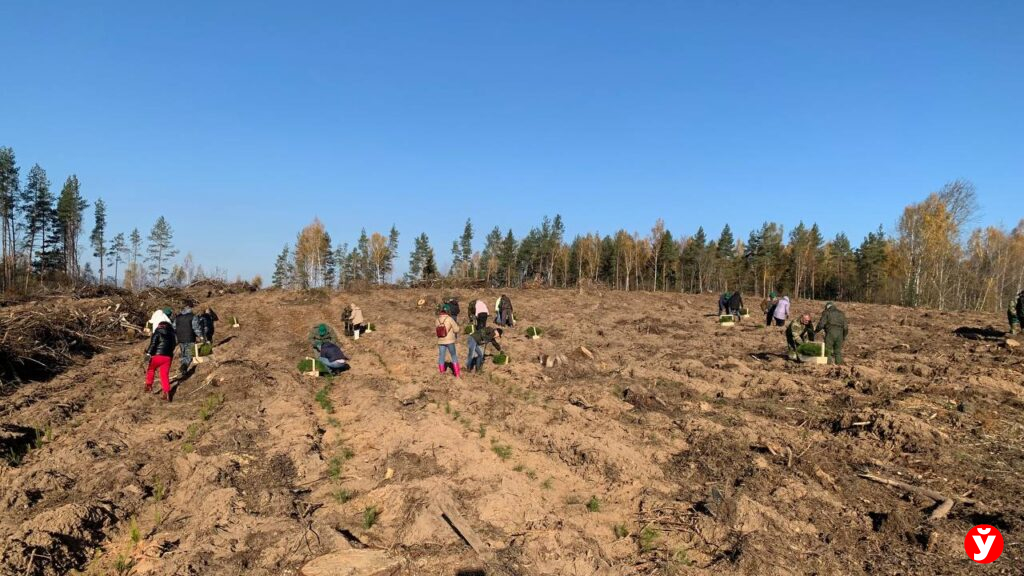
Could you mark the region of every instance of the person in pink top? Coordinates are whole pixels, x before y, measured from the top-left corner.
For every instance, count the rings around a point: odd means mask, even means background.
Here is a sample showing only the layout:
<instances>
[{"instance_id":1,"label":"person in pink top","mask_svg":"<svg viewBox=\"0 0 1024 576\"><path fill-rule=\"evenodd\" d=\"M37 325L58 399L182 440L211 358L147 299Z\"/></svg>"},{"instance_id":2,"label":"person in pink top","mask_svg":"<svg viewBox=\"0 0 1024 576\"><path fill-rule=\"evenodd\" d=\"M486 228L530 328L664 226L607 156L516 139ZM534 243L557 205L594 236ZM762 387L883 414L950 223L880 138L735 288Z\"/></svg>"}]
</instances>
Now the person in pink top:
<instances>
[{"instance_id":1,"label":"person in pink top","mask_svg":"<svg viewBox=\"0 0 1024 576\"><path fill-rule=\"evenodd\" d=\"M473 312L476 319L476 324L475 328L479 330L485 328L489 312L486 303L482 298L475 301L475 308Z\"/></svg>"}]
</instances>

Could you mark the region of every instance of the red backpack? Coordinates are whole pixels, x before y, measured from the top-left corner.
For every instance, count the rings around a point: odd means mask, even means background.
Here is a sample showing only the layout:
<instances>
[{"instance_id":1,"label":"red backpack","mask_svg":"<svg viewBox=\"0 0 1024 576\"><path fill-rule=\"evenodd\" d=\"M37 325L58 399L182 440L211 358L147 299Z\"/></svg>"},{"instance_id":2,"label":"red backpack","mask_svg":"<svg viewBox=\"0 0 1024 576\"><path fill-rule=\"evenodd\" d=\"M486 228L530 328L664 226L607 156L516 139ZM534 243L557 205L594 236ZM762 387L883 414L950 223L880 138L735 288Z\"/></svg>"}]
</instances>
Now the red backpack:
<instances>
[{"instance_id":1,"label":"red backpack","mask_svg":"<svg viewBox=\"0 0 1024 576\"><path fill-rule=\"evenodd\" d=\"M448 333L448 329L443 320L438 318L437 323L436 330L435 330L437 338L443 338L447 337Z\"/></svg>"}]
</instances>

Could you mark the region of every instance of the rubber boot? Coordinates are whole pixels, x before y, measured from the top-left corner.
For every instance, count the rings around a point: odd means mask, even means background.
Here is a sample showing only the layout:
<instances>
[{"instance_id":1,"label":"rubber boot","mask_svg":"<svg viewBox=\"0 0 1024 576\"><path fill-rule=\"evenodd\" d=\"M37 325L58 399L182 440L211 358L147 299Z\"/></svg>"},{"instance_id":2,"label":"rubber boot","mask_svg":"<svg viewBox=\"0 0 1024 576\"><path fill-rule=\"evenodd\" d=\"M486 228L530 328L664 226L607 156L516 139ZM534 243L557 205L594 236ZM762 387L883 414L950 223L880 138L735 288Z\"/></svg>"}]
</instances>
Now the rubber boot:
<instances>
[{"instance_id":1,"label":"rubber boot","mask_svg":"<svg viewBox=\"0 0 1024 576\"><path fill-rule=\"evenodd\" d=\"M445 372L445 366L444 364L440 364L438 365L439 373L444 374Z\"/></svg>"},{"instance_id":2,"label":"rubber boot","mask_svg":"<svg viewBox=\"0 0 1024 576\"><path fill-rule=\"evenodd\" d=\"M459 363L455 363L453 364L454 374L456 378L460 378L461 376L461 372Z\"/></svg>"}]
</instances>

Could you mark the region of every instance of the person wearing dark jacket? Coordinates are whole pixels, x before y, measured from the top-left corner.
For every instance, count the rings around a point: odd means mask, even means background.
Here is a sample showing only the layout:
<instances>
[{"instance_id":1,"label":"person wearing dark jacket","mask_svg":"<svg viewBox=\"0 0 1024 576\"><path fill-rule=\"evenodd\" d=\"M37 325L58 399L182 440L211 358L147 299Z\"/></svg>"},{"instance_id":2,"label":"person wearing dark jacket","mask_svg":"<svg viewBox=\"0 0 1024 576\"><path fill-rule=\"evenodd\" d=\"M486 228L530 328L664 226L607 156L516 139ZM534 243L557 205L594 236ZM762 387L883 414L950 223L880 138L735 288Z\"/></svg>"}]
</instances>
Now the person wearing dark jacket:
<instances>
[{"instance_id":1,"label":"person wearing dark jacket","mask_svg":"<svg viewBox=\"0 0 1024 576\"><path fill-rule=\"evenodd\" d=\"M498 351L501 351L500 339L504 331L500 328L483 327L475 330L472 334L468 336L468 361L467 368L471 373L474 369L478 372L482 371L485 355L485 349L488 344L493 344Z\"/></svg>"},{"instance_id":2,"label":"person wearing dark jacket","mask_svg":"<svg viewBox=\"0 0 1024 576\"><path fill-rule=\"evenodd\" d=\"M180 372L186 372L192 361L192 347L196 340L196 335L193 324L195 317L190 306L186 306L175 318L175 331L177 340L181 353Z\"/></svg>"},{"instance_id":3,"label":"person wearing dark jacket","mask_svg":"<svg viewBox=\"0 0 1024 576\"><path fill-rule=\"evenodd\" d=\"M725 292L720 295L718 303L718 315L721 316L728 312L728 303L731 296L731 292Z\"/></svg>"},{"instance_id":4,"label":"person wearing dark jacket","mask_svg":"<svg viewBox=\"0 0 1024 576\"><path fill-rule=\"evenodd\" d=\"M319 360L334 373L346 371L349 367L348 362L350 359L336 343L325 341L314 345L319 355Z\"/></svg>"},{"instance_id":5,"label":"person wearing dark jacket","mask_svg":"<svg viewBox=\"0 0 1024 576\"><path fill-rule=\"evenodd\" d=\"M729 298L727 304L728 313L732 314L738 318L740 317L740 311L744 306L742 297L739 291L735 291Z\"/></svg>"},{"instance_id":6,"label":"person wearing dark jacket","mask_svg":"<svg viewBox=\"0 0 1024 576\"><path fill-rule=\"evenodd\" d=\"M501 295L495 304L496 316L495 323L500 326L514 327L515 323L515 320L513 308L511 301L507 295Z\"/></svg>"},{"instance_id":7,"label":"person wearing dark jacket","mask_svg":"<svg viewBox=\"0 0 1024 576\"><path fill-rule=\"evenodd\" d=\"M169 372L176 343L175 333L169 322L161 322L153 332L146 354L146 362L147 368L145 388L145 392L151 392L153 385L156 371L159 371L161 380L162 396L165 400L170 400L170 381Z\"/></svg>"},{"instance_id":8,"label":"person wearing dark jacket","mask_svg":"<svg viewBox=\"0 0 1024 576\"><path fill-rule=\"evenodd\" d=\"M211 308L207 307L202 314L197 316L195 333L198 339L212 344L215 331L215 322L219 320L218 316Z\"/></svg>"},{"instance_id":9,"label":"person wearing dark jacket","mask_svg":"<svg viewBox=\"0 0 1024 576\"><path fill-rule=\"evenodd\" d=\"M828 302L823 312L815 331L825 333L824 339L826 351L831 350L831 357L834 364L842 364L842 347L845 339L848 334L848 326L845 314L838 309L832 302Z\"/></svg>"}]
</instances>

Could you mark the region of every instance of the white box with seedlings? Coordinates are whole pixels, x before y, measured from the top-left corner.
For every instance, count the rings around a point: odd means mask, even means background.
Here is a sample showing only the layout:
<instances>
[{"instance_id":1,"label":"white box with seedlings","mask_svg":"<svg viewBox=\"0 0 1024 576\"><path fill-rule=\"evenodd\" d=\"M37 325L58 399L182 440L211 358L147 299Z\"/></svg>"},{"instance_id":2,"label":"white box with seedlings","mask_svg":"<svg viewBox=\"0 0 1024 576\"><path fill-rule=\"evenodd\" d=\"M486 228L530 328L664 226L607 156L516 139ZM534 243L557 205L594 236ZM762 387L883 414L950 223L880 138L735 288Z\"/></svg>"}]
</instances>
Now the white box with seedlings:
<instances>
[{"instance_id":1,"label":"white box with seedlings","mask_svg":"<svg viewBox=\"0 0 1024 576\"><path fill-rule=\"evenodd\" d=\"M812 364L827 364L828 358L825 353L825 344L822 342L806 342L799 345L797 352L800 362Z\"/></svg>"},{"instance_id":2,"label":"white box with seedlings","mask_svg":"<svg viewBox=\"0 0 1024 576\"><path fill-rule=\"evenodd\" d=\"M731 315L720 315L718 318L718 322L720 326L729 327L734 326L736 320L734 316L730 314Z\"/></svg>"}]
</instances>

